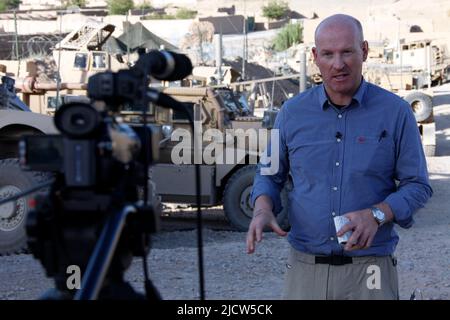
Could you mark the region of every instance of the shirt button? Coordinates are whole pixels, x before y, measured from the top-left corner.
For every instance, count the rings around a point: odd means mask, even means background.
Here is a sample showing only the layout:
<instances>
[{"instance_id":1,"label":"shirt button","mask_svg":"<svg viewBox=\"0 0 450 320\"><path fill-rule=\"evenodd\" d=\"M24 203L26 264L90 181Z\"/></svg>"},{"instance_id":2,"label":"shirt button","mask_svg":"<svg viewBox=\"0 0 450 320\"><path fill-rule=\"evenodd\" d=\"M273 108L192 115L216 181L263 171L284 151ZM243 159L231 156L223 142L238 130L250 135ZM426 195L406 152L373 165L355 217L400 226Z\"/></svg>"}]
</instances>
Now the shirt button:
<instances>
[{"instance_id":1,"label":"shirt button","mask_svg":"<svg viewBox=\"0 0 450 320\"><path fill-rule=\"evenodd\" d=\"M339 138L338 137L337 142L341 142L341 139Z\"/></svg>"},{"instance_id":2,"label":"shirt button","mask_svg":"<svg viewBox=\"0 0 450 320\"><path fill-rule=\"evenodd\" d=\"M333 241L334 241L334 237L330 237L330 240Z\"/></svg>"},{"instance_id":3,"label":"shirt button","mask_svg":"<svg viewBox=\"0 0 450 320\"><path fill-rule=\"evenodd\" d=\"M341 119L342 118L342 114L338 114L338 118Z\"/></svg>"},{"instance_id":4,"label":"shirt button","mask_svg":"<svg viewBox=\"0 0 450 320\"><path fill-rule=\"evenodd\" d=\"M338 162L336 162L336 166L339 166L341 164Z\"/></svg>"},{"instance_id":5,"label":"shirt button","mask_svg":"<svg viewBox=\"0 0 450 320\"><path fill-rule=\"evenodd\" d=\"M336 216L336 213L334 211L330 214L332 214L332 216Z\"/></svg>"},{"instance_id":6,"label":"shirt button","mask_svg":"<svg viewBox=\"0 0 450 320\"><path fill-rule=\"evenodd\" d=\"M338 187L333 187L332 189L335 191L339 190L338 189Z\"/></svg>"}]
</instances>

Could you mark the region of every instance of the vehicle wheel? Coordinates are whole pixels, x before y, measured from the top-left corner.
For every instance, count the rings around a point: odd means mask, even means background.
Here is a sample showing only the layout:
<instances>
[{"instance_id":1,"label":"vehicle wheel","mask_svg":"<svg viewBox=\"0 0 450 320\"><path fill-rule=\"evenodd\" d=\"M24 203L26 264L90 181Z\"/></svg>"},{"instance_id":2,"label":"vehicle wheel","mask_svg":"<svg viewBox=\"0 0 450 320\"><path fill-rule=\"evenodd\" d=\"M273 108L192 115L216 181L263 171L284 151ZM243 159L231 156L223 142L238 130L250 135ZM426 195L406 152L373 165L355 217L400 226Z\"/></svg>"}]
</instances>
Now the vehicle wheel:
<instances>
[{"instance_id":1,"label":"vehicle wheel","mask_svg":"<svg viewBox=\"0 0 450 320\"><path fill-rule=\"evenodd\" d=\"M0 255L5 255L24 252L26 248L26 237L25 222L27 214L29 210L28 197L24 197L14 201L10 202L0 206ZM38 172L25 172L20 169L17 159L5 159L0 161L0 199L4 199L24 191L49 178L49 174Z\"/></svg>"},{"instance_id":2,"label":"vehicle wheel","mask_svg":"<svg viewBox=\"0 0 450 320\"><path fill-rule=\"evenodd\" d=\"M424 153L426 157L432 157L436 156L436 145L424 145L423 147L424 149Z\"/></svg>"},{"instance_id":3,"label":"vehicle wheel","mask_svg":"<svg viewBox=\"0 0 450 320\"><path fill-rule=\"evenodd\" d=\"M413 92L403 98L411 105L417 122L423 121L430 117L433 108L432 101L431 97L421 92Z\"/></svg>"},{"instance_id":4,"label":"vehicle wheel","mask_svg":"<svg viewBox=\"0 0 450 320\"><path fill-rule=\"evenodd\" d=\"M251 203L250 196L256 169L256 165L249 165L240 169L233 174L227 183L225 187L223 198L224 209L226 217L235 228L240 231L247 231L253 215L253 207ZM283 209L277 216L277 220L281 228L285 230L289 229L288 216L288 207L287 186L281 191L281 198Z\"/></svg>"}]
</instances>

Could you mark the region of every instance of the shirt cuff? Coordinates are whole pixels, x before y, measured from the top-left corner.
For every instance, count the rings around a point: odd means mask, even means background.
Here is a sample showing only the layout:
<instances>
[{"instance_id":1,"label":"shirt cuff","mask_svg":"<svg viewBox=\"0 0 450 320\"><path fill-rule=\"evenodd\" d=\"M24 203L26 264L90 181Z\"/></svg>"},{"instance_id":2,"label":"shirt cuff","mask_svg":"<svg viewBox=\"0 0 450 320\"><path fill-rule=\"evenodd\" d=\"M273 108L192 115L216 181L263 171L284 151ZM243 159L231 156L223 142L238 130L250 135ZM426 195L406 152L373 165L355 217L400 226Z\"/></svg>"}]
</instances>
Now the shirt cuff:
<instances>
[{"instance_id":1,"label":"shirt cuff","mask_svg":"<svg viewBox=\"0 0 450 320\"><path fill-rule=\"evenodd\" d=\"M273 206L273 210L272 210L275 216L282 211L283 208L281 204L281 200L279 192L267 187L263 188L255 188L252 190L251 197L251 202L254 208L256 199L260 196L263 195L269 196L271 198Z\"/></svg>"},{"instance_id":2,"label":"shirt cuff","mask_svg":"<svg viewBox=\"0 0 450 320\"><path fill-rule=\"evenodd\" d=\"M394 215L394 222L398 224L401 228L409 228L413 225L414 221L412 213L405 199L403 199L401 195L397 193L393 193L387 197L387 198L383 201L389 205Z\"/></svg>"}]
</instances>

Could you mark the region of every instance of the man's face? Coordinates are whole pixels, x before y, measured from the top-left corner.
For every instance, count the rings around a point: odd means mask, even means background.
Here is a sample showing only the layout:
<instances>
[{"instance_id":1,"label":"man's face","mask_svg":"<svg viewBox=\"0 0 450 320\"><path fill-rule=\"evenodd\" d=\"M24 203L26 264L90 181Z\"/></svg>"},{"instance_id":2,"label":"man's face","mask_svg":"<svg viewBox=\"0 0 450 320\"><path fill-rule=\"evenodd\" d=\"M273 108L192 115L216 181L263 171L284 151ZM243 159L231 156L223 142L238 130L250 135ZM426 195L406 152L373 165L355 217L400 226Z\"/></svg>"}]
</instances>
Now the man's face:
<instances>
[{"instance_id":1,"label":"man's face","mask_svg":"<svg viewBox=\"0 0 450 320\"><path fill-rule=\"evenodd\" d=\"M361 81L362 67L363 62L367 59L368 49L367 42L361 40L355 28L350 25L344 24L333 24L335 25L326 26L321 29L317 35L316 40L316 46L313 51L315 62L321 73L325 87L331 98L336 97L352 97L356 91Z\"/></svg>"}]
</instances>

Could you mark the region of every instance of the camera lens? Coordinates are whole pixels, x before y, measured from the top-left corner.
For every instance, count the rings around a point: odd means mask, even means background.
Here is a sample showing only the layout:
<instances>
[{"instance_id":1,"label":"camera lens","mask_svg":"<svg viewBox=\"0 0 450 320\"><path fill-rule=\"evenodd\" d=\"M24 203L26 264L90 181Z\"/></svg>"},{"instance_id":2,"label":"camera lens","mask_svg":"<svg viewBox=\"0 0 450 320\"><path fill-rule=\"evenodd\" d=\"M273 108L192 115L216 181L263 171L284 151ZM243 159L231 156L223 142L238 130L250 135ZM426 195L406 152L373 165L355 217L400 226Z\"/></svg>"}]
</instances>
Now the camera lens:
<instances>
[{"instance_id":1,"label":"camera lens","mask_svg":"<svg viewBox=\"0 0 450 320\"><path fill-rule=\"evenodd\" d=\"M83 116L83 114L73 114L71 118L71 122L72 126L82 127L86 125L86 120Z\"/></svg>"},{"instance_id":2,"label":"camera lens","mask_svg":"<svg viewBox=\"0 0 450 320\"><path fill-rule=\"evenodd\" d=\"M72 138L84 138L94 134L101 122L100 116L95 108L88 104L76 103L72 103L61 106L55 114L55 125L62 133Z\"/></svg>"}]
</instances>

